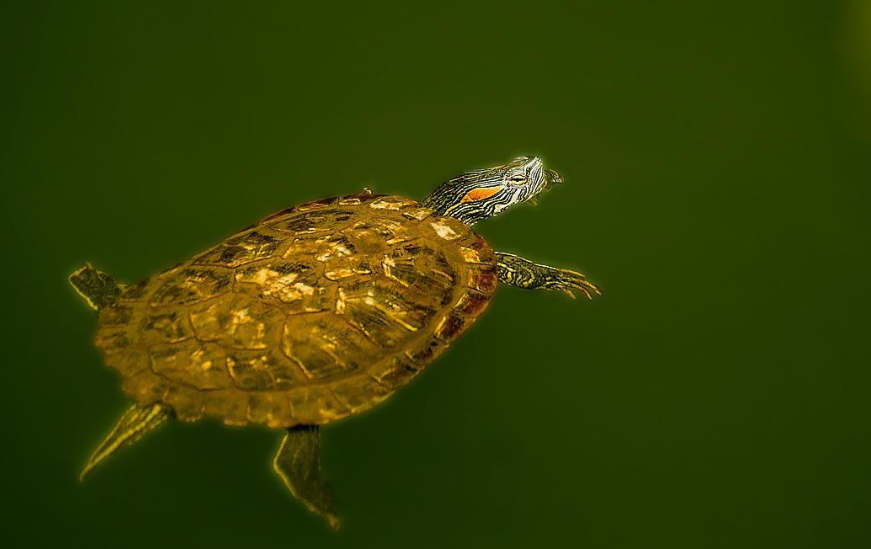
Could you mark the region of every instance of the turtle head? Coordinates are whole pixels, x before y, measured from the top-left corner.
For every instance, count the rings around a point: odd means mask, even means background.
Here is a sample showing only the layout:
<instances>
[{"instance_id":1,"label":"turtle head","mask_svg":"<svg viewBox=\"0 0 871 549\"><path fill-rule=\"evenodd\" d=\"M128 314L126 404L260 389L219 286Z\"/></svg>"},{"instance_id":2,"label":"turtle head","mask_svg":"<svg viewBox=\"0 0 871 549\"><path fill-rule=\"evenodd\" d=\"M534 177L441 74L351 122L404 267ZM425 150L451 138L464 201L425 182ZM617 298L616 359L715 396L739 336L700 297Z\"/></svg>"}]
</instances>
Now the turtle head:
<instances>
[{"instance_id":1,"label":"turtle head","mask_svg":"<svg viewBox=\"0 0 871 549\"><path fill-rule=\"evenodd\" d=\"M504 165L468 172L442 183L425 199L422 205L432 209L442 215L456 218L471 226L481 220L497 215L512 205L530 200L548 189L553 185L562 182L562 178L554 170L544 169L540 158L521 156Z\"/></svg>"}]
</instances>

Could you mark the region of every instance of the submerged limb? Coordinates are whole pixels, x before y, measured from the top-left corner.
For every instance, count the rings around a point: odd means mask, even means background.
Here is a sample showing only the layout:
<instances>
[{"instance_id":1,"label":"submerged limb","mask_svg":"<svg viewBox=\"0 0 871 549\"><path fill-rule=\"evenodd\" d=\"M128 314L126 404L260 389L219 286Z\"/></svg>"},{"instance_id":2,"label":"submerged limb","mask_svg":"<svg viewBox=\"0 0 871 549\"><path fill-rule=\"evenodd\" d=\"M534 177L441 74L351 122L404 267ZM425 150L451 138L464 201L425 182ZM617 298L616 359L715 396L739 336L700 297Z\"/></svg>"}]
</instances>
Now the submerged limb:
<instances>
[{"instance_id":1,"label":"submerged limb","mask_svg":"<svg viewBox=\"0 0 871 549\"><path fill-rule=\"evenodd\" d=\"M497 252L498 275L500 282L524 289L538 289L559 290L574 298L574 290L582 292L588 299L592 299L592 294L601 295L601 292L597 286L587 281L584 275L575 271L560 269L535 263L512 254Z\"/></svg>"},{"instance_id":2,"label":"submerged limb","mask_svg":"<svg viewBox=\"0 0 871 549\"><path fill-rule=\"evenodd\" d=\"M305 504L309 510L325 518L334 529L338 529L339 523L330 488L320 469L319 458L319 443L320 435L318 425L289 428L274 459L274 469L294 496Z\"/></svg>"},{"instance_id":3,"label":"submerged limb","mask_svg":"<svg viewBox=\"0 0 871 549\"><path fill-rule=\"evenodd\" d=\"M80 481L84 480L94 469L101 462L121 449L131 445L139 440L142 436L160 426L173 416L171 409L160 403L148 406L135 405L127 410L110 433L94 452L80 474Z\"/></svg>"},{"instance_id":4,"label":"submerged limb","mask_svg":"<svg viewBox=\"0 0 871 549\"><path fill-rule=\"evenodd\" d=\"M84 298L91 308L98 311L113 303L121 293L121 288L111 276L96 269L87 262L68 277L70 283L79 295Z\"/></svg>"}]
</instances>

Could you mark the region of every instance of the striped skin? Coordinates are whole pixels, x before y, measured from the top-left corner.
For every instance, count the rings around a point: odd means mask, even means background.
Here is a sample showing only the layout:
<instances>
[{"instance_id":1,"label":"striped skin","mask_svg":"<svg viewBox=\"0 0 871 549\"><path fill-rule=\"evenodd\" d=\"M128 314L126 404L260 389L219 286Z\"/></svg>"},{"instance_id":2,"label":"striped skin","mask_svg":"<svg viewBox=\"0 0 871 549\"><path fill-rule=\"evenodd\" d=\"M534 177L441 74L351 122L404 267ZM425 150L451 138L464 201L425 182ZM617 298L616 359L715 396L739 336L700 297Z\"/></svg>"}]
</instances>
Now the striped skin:
<instances>
[{"instance_id":1,"label":"striped skin","mask_svg":"<svg viewBox=\"0 0 871 549\"><path fill-rule=\"evenodd\" d=\"M508 164L488 169L471 171L449 180L442 184L425 199L422 205L433 210L442 215L455 218L470 226L481 220L497 215L512 205L527 201L549 188L552 184L561 182L559 175L552 171L543 169L541 160L536 157L520 157Z\"/></svg>"}]
</instances>

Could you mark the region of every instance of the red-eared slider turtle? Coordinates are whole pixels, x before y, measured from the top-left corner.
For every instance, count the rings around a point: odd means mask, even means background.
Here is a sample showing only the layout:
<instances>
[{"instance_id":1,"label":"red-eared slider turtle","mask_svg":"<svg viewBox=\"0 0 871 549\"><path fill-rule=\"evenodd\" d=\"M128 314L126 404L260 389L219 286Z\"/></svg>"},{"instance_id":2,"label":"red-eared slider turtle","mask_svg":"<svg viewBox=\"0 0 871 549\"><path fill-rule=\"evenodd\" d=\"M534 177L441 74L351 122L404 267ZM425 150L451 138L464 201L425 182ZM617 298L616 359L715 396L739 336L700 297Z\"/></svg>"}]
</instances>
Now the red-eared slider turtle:
<instances>
[{"instance_id":1,"label":"red-eared slider turtle","mask_svg":"<svg viewBox=\"0 0 871 549\"><path fill-rule=\"evenodd\" d=\"M588 297L599 290L578 273L537 264L514 255L496 252L470 228L474 223L530 199L562 180L554 171L544 170L538 158L521 157L506 165L470 172L443 183L421 203L407 198L366 193L310 202L275 214L185 262L135 284L124 286L87 264L69 277L73 286L100 315L96 343L108 365L122 373L124 390L135 402L93 454L82 473L83 478L101 461L171 418L193 421L209 415L232 425L255 423L286 431L273 466L294 495L336 527L338 523L331 494L319 468L319 426L371 408L419 373L484 311L499 281L516 287L579 291Z\"/></svg>"}]
</instances>

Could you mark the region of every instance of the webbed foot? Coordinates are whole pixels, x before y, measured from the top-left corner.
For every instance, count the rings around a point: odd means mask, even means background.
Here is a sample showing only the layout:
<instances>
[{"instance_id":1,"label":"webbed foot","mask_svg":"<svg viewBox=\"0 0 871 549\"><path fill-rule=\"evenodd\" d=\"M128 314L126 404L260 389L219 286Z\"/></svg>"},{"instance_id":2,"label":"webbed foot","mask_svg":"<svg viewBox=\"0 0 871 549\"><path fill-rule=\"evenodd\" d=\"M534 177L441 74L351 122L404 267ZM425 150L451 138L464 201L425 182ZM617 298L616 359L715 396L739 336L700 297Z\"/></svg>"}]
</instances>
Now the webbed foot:
<instances>
[{"instance_id":1,"label":"webbed foot","mask_svg":"<svg viewBox=\"0 0 871 549\"><path fill-rule=\"evenodd\" d=\"M575 271L557 268L535 263L515 255L506 253L497 253L498 274L500 282L524 289L544 289L561 291L575 299L574 291L581 291L588 299L592 299L593 295L602 295L600 289L594 284L586 280L585 275Z\"/></svg>"},{"instance_id":2,"label":"webbed foot","mask_svg":"<svg viewBox=\"0 0 871 549\"><path fill-rule=\"evenodd\" d=\"M172 410L166 406L160 403L147 406L134 405L127 410L110 433L101 443L91 456L80 474L79 480L83 481L96 467L101 462L121 449L131 445L136 442L146 434L160 426L172 417Z\"/></svg>"},{"instance_id":3,"label":"webbed foot","mask_svg":"<svg viewBox=\"0 0 871 549\"><path fill-rule=\"evenodd\" d=\"M94 268L90 263L86 263L68 277L70 283L79 295L84 298L91 308L98 311L114 302L121 293L121 288L111 276Z\"/></svg>"},{"instance_id":4,"label":"webbed foot","mask_svg":"<svg viewBox=\"0 0 871 549\"><path fill-rule=\"evenodd\" d=\"M333 529L338 529L339 522L329 485L321 473L319 461L319 426L299 426L288 429L274 460L274 469L294 496L307 506L309 510L325 518Z\"/></svg>"},{"instance_id":5,"label":"webbed foot","mask_svg":"<svg viewBox=\"0 0 871 549\"><path fill-rule=\"evenodd\" d=\"M575 290L582 292L588 299L592 300L594 294L601 296L601 290L594 284L586 280L585 275L576 271L552 268L548 268L549 270L544 276L543 288L562 291L574 299L576 297L574 293Z\"/></svg>"}]
</instances>

